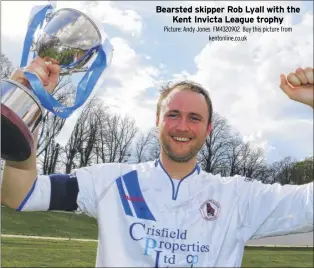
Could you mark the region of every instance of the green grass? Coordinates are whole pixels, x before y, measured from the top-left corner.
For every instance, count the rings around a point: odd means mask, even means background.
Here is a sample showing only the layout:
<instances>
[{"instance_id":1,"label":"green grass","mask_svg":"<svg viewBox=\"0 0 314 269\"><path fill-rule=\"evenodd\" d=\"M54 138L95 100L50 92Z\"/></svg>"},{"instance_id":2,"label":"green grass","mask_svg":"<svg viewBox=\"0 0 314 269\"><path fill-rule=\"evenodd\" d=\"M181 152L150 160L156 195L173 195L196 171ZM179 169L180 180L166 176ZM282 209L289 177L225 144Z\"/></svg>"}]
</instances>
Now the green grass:
<instances>
[{"instance_id":1,"label":"green grass","mask_svg":"<svg viewBox=\"0 0 314 269\"><path fill-rule=\"evenodd\" d=\"M35 239L9 238L1 237L1 267L95 267L95 262L97 243L93 242L64 241ZM69 214L54 212L18 212L2 207L1 210L1 234L29 235L56 237L97 239L97 225L96 220L85 215ZM313 248L293 248L247 247L244 253L244 257L242 267L292 267L313 268Z\"/></svg>"},{"instance_id":2,"label":"green grass","mask_svg":"<svg viewBox=\"0 0 314 269\"><path fill-rule=\"evenodd\" d=\"M59 237L85 238L88 239L97 239L97 223L95 219L82 214L71 214L55 212L18 212L9 208L1 207L1 233L4 234L27 235Z\"/></svg>"},{"instance_id":3,"label":"green grass","mask_svg":"<svg viewBox=\"0 0 314 269\"><path fill-rule=\"evenodd\" d=\"M2 237L1 260L1 267L48 267L52 268L63 267L95 267L96 250L97 242L60 241L54 240L32 239L10 238Z\"/></svg>"},{"instance_id":4,"label":"green grass","mask_svg":"<svg viewBox=\"0 0 314 269\"><path fill-rule=\"evenodd\" d=\"M8 238L2 237L2 251L1 267L84 267L94 267L95 263L97 243L95 242L61 241L54 240L32 239ZM242 267L278 267L313 268L313 248L275 248L251 247L246 248L243 261Z\"/></svg>"},{"instance_id":5,"label":"green grass","mask_svg":"<svg viewBox=\"0 0 314 269\"><path fill-rule=\"evenodd\" d=\"M266 267L303 268L313 268L314 264L313 247L309 248L304 248L282 247L246 247L245 249L242 267Z\"/></svg>"}]
</instances>

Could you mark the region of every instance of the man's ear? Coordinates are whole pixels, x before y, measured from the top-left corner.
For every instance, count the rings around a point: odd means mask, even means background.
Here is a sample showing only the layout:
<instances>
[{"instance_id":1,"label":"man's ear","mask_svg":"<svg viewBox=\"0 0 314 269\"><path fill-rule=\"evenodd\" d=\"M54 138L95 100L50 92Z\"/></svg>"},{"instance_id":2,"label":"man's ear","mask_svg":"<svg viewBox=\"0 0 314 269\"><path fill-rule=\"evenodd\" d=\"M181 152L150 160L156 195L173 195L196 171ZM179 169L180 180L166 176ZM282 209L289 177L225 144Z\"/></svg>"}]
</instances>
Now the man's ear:
<instances>
[{"instance_id":1,"label":"man's ear","mask_svg":"<svg viewBox=\"0 0 314 269\"><path fill-rule=\"evenodd\" d=\"M207 137L210 133L212 128L212 123L211 123L209 124L208 125L206 135Z\"/></svg>"},{"instance_id":2,"label":"man's ear","mask_svg":"<svg viewBox=\"0 0 314 269\"><path fill-rule=\"evenodd\" d=\"M159 123L159 116L157 112L156 114L156 127L158 127Z\"/></svg>"}]
</instances>

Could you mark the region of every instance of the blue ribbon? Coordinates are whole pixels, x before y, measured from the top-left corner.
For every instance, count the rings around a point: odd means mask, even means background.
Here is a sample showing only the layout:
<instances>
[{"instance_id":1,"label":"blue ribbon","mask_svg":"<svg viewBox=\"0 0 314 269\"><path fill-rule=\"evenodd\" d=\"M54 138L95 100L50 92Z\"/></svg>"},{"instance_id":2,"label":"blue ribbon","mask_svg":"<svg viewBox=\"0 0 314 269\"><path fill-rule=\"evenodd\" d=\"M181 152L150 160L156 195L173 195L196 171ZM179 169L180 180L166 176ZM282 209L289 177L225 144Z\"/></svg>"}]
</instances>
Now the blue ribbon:
<instances>
[{"instance_id":1,"label":"blue ribbon","mask_svg":"<svg viewBox=\"0 0 314 269\"><path fill-rule=\"evenodd\" d=\"M87 100L101 75L103 71L107 66L107 62L106 55L101 45L100 45L98 49L98 54L96 58L91 66L85 74L79 84L77 88L76 94L75 101L74 105L70 107L65 106L60 103L50 94L43 87L41 82L38 77L34 74L29 72L24 72L25 75L32 87L34 93L37 97L44 108L63 119L67 118L78 108Z\"/></svg>"},{"instance_id":2,"label":"blue ribbon","mask_svg":"<svg viewBox=\"0 0 314 269\"><path fill-rule=\"evenodd\" d=\"M21 62L20 67L24 67L27 65L29 54L32 44L35 32L39 25L41 27L45 19L46 15L46 14L49 10L53 8L51 5L46 5L41 8L33 17L28 28L25 38ZM32 55L35 56L35 55L36 54Z\"/></svg>"}]
</instances>

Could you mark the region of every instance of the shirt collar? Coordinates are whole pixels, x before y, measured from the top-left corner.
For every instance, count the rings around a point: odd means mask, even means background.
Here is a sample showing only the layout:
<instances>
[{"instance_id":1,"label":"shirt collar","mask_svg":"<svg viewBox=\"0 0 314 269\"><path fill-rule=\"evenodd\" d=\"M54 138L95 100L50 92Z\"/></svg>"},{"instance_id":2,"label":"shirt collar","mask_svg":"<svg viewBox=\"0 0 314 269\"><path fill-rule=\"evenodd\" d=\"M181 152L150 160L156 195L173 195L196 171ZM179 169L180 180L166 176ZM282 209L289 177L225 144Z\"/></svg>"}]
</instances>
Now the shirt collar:
<instances>
[{"instance_id":1,"label":"shirt collar","mask_svg":"<svg viewBox=\"0 0 314 269\"><path fill-rule=\"evenodd\" d=\"M199 165L197 164L196 164L195 168L187 175L180 180L182 180L194 174L195 174L199 175L201 170ZM163 170L168 176L170 179L170 177L166 170L163 166L159 158L155 160L154 164L156 168L159 168Z\"/></svg>"}]
</instances>

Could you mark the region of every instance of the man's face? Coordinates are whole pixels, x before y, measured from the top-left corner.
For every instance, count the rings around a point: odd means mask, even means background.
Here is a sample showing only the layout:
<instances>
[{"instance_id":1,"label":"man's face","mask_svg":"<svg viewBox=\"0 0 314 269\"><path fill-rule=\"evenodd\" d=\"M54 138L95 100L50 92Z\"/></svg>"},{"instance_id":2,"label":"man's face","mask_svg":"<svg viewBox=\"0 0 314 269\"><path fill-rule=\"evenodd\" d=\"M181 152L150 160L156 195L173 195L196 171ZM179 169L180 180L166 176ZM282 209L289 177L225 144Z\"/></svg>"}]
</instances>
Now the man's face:
<instances>
[{"instance_id":1,"label":"man's face","mask_svg":"<svg viewBox=\"0 0 314 269\"><path fill-rule=\"evenodd\" d=\"M210 131L210 126L208 126L209 112L208 106L205 97L199 93L184 89L185 90L175 89L165 98L161 104L160 114L157 118L156 124L159 129L159 136L160 142L163 152L167 154L170 159L177 162L186 162L197 156L197 154L202 147Z\"/></svg>"}]
</instances>

